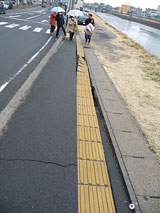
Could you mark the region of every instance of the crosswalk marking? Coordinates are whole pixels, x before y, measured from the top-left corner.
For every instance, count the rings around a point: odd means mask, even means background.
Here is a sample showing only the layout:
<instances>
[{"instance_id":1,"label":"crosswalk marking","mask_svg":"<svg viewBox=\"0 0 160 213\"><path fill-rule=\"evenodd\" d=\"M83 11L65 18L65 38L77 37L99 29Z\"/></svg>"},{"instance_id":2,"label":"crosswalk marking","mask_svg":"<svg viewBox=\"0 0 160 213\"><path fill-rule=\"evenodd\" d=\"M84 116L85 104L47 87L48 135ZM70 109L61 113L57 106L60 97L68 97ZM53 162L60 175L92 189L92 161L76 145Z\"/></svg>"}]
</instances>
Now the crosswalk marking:
<instances>
[{"instance_id":1,"label":"crosswalk marking","mask_svg":"<svg viewBox=\"0 0 160 213\"><path fill-rule=\"evenodd\" d=\"M50 34L50 30L49 28L46 32L46 34Z\"/></svg>"},{"instance_id":2,"label":"crosswalk marking","mask_svg":"<svg viewBox=\"0 0 160 213\"><path fill-rule=\"evenodd\" d=\"M47 22L48 24L48 20L43 20L40 22L44 23Z\"/></svg>"},{"instance_id":3,"label":"crosswalk marking","mask_svg":"<svg viewBox=\"0 0 160 213\"><path fill-rule=\"evenodd\" d=\"M8 24L8 22L0 22L0 26L5 25L4 27L10 28L14 28L19 26L19 28L18 29L26 31L27 30L33 27L34 26L25 25L20 27L20 24L14 24L16 23ZM42 31L44 29L40 27L36 27L37 28L33 29L33 32L37 32L38 33ZM47 29L45 33L49 35L50 33L50 29ZM57 27L56 25L54 32L55 30L56 32Z\"/></svg>"},{"instance_id":4,"label":"crosswalk marking","mask_svg":"<svg viewBox=\"0 0 160 213\"><path fill-rule=\"evenodd\" d=\"M9 23L8 22L0 22L0 25L4 25Z\"/></svg>"},{"instance_id":5,"label":"crosswalk marking","mask_svg":"<svg viewBox=\"0 0 160 213\"><path fill-rule=\"evenodd\" d=\"M31 26L25 25L25 26L18 28L21 30L26 30L30 28L31 28Z\"/></svg>"},{"instance_id":6,"label":"crosswalk marking","mask_svg":"<svg viewBox=\"0 0 160 213\"><path fill-rule=\"evenodd\" d=\"M4 27L10 28L13 28L19 26L19 24L16 24L15 23L11 24Z\"/></svg>"},{"instance_id":7,"label":"crosswalk marking","mask_svg":"<svg viewBox=\"0 0 160 213\"><path fill-rule=\"evenodd\" d=\"M38 27L34 29L33 32L39 32L43 29Z\"/></svg>"}]
</instances>

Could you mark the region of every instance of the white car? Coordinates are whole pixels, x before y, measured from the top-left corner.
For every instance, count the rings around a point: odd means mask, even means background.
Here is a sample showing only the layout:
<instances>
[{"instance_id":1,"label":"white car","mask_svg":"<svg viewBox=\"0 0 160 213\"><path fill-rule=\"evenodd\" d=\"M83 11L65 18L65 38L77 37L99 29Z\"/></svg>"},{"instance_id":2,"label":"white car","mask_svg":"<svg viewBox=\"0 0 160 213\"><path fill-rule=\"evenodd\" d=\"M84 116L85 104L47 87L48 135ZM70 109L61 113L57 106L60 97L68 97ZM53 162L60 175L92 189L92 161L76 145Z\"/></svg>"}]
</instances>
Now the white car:
<instances>
[{"instance_id":1,"label":"white car","mask_svg":"<svg viewBox=\"0 0 160 213\"><path fill-rule=\"evenodd\" d=\"M0 1L4 6L5 9L8 9L9 7L10 6L6 4L2 1Z\"/></svg>"}]
</instances>

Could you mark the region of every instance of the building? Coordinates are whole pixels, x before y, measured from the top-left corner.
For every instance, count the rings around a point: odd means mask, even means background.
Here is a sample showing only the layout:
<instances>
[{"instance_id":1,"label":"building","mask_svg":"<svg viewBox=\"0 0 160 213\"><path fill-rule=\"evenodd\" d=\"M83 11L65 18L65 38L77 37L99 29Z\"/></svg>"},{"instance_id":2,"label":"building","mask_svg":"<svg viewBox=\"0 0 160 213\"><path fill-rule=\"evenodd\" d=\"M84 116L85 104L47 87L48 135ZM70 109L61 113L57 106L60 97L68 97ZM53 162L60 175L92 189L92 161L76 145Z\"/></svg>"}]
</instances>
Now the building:
<instances>
[{"instance_id":1,"label":"building","mask_svg":"<svg viewBox=\"0 0 160 213\"><path fill-rule=\"evenodd\" d=\"M148 17L152 17L157 16L157 10L148 8L146 8L146 14Z\"/></svg>"},{"instance_id":2,"label":"building","mask_svg":"<svg viewBox=\"0 0 160 213\"><path fill-rule=\"evenodd\" d=\"M84 0L75 0L74 8L77 9L81 10L79 9L83 8Z\"/></svg>"},{"instance_id":3,"label":"building","mask_svg":"<svg viewBox=\"0 0 160 213\"><path fill-rule=\"evenodd\" d=\"M107 12L111 11L112 10L112 6L108 5L106 5L106 8Z\"/></svg>"},{"instance_id":4,"label":"building","mask_svg":"<svg viewBox=\"0 0 160 213\"><path fill-rule=\"evenodd\" d=\"M157 11L157 15L160 16L160 6L158 6Z\"/></svg>"},{"instance_id":5,"label":"building","mask_svg":"<svg viewBox=\"0 0 160 213\"><path fill-rule=\"evenodd\" d=\"M119 9L119 13L126 13L124 14L128 13L130 6L128 5L122 5Z\"/></svg>"}]
</instances>

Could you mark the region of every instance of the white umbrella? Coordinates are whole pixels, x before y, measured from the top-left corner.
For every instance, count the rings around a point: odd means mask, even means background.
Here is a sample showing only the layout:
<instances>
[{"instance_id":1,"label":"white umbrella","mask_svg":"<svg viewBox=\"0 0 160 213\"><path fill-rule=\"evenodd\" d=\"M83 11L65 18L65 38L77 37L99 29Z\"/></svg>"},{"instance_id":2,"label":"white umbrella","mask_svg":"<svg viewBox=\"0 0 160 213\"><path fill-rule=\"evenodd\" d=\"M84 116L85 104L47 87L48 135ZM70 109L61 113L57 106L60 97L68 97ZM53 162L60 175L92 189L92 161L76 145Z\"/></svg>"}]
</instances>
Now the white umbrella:
<instances>
[{"instance_id":1,"label":"white umbrella","mask_svg":"<svg viewBox=\"0 0 160 213\"><path fill-rule=\"evenodd\" d=\"M84 15L81 11L77 10L71 10L66 14L69 16L83 16Z\"/></svg>"}]
</instances>

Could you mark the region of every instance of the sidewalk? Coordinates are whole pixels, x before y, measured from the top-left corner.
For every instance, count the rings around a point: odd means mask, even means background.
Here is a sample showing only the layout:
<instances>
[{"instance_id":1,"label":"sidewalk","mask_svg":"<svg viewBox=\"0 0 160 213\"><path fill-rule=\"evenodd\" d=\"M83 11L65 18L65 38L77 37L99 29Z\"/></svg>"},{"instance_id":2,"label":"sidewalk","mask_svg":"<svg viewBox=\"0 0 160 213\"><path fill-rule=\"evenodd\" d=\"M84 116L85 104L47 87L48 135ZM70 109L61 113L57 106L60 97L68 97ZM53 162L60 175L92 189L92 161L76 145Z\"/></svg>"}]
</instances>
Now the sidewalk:
<instances>
[{"instance_id":1,"label":"sidewalk","mask_svg":"<svg viewBox=\"0 0 160 213\"><path fill-rule=\"evenodd\" d=\"M93 48L89 48L83 43L85 54L85 56L89 69L92 85L94 88L94 94L100 110L103 116L104 122L118 161L130 198L135 207L135 212L153 212L158 213L160 209L160 165L156 160L153 153L148 148L146 140L142 134L134 118L130 114L127 109L126 105L124 101L116 89L113 83L107 74L104 69L100 64L92 49ZM82 41L83 41L83 37L82 33L80 33Z\"/></svg>"}]
</instances>

